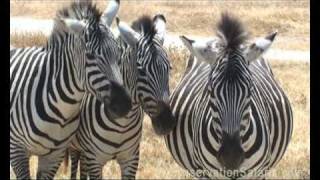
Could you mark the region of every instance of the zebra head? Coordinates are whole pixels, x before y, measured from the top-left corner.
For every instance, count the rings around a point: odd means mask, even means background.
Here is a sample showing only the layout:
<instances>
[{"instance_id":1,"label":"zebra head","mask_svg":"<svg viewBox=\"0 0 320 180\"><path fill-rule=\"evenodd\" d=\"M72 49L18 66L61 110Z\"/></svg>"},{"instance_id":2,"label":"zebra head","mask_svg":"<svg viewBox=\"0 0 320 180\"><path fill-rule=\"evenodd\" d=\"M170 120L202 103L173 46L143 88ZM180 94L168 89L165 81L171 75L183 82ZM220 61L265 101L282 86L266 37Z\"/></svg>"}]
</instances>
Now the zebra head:
<instances>
[{"instance_id":1,"label":"zebra head","mask_svg":"<svg viewBox=\"0 0 320 180\"><path fill-rule=\"evenodd\" d=\"M143 16L133 23L133 28L129 27L127 24L117 19L118 28L120 33L120 37L132 48L134 56L133 60L136 62L137 76L137 81L136 88L138 101L142 104L143 108L151 118L153 127L156 133L160 135L167 134L172 130L176 123L169 106L169 79L170 63L169 58L163 46L166 29L166 18L162 15L156 15L153 19L148 16Z\"/></svg>"},{"instance_id":2,"label":"zebra head","mask_svg":"<svg viewBox=\"0 0 320 180\"><path fill-rule=\"evenodd\" d=\"M241 22L234 17L226 13L222 13L222 17L217 26L217 38L205 41L197 41L189 39L184 36L180 37L193 56L200 60L211 64L211 71L209 75L208 80L209 105L213 118L212 122L213 128L218 137L217 141L220 145L218 150L218 160L223 167L230 170L239 169L245 158L245 152L242 146L245 135L249 128L251 115L252 100L252 93L254 89L252 82L252 75L249 69L250 63L258 59L271 45L276 35L276 32L258 40L250 45L246 45L246 41L248 36Z\"/></svg>"},{"instance_id":3,"label":"zebra head","mask_svg":"<svg viewBox=\"0 0 320 180\"><path fill-rule=\"evenodd\" d=\"M127 114L131 107L131 99L128 92L123 86L123 82L119 67L117 63L120 56L120 52L116 41L110 29L111 24L119 8L119 0L112 0L107 7L105 11L101 14L96 7L89 1L82 1L71 4L71 8L64 9L63 14L86 23L86 25L83 31L84 39L86 45L86 49L87 60L85 64L86 72L86 90L95 95L100 101L105 103L110 114L116 117L121 117Z\"/></svg>"}]
</instances>

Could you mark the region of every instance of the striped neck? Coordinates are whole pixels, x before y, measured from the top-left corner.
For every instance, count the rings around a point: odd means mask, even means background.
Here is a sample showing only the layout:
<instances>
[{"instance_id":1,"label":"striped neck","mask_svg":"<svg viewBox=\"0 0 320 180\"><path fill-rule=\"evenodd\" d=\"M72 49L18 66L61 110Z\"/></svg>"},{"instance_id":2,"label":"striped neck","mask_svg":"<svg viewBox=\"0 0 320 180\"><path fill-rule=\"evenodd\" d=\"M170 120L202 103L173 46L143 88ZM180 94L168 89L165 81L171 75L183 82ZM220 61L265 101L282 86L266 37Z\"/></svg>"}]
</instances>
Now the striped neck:
<instances>
[{"instance_id":1,"label":"striped neck","mask_svg":"<svg viewBox=\"0 0 320 180\"><path fill-rule=\"evenodd\" d=\"M43 86L48 91L43 91L43 96L47 96L48 101L47 103L55 106L56 110L55 114L61 123L67 122L74 117L80 102L83 97L84 93L85 69L85 55L83 51L84 47L81 47L82 42L74 36L69 34L63 34L65 35L55 36L55 43L51 43L51 46L48 46L47 50L49 55L49 61L45 62L46 68L45 76L47 84Z\"/></svg>"}]
</instances>

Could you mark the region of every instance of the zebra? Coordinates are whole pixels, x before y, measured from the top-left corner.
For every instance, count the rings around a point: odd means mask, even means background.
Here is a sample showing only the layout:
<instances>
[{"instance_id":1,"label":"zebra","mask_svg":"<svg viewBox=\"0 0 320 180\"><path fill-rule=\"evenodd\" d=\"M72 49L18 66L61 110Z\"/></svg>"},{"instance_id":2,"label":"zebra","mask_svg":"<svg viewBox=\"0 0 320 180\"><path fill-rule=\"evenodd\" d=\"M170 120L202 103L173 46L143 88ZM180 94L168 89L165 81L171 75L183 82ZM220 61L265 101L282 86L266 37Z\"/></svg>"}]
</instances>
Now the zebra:
<instances>
[{"instance_id":1,"label":"zebra","mask_svg":"<svg viewBox=\"0 0 320 180\"><path fill-rule=\"evenodd\" d=\"M152 17L144 15L134 22L142 29L140 32L131 28L125 23L117 19L117 24L120 34L119 42L122 49L120 66L125 86L130 93L132 102L132 107L128 114L123 118L113 118L106 113L105 108L94 96L87 96L84 100L81 110L79 130L72 141L70 150L71 158L71 180L76 178L78 163L80 158L80 174L82 180L88 176L93 179L102 179L102 168L107 161L114 159L119 163L121 170L121 175L122 179L134 179L137 171L139 160L139 149L142 133L143 115L143 111L147 113L151 118L153 127L157 135L162 135L167 134L175 125L175 120L172 115L169 105L169 71L171 66L169 58L163 46L163 42L166 29L166 20L164 16L160 14Z\"/></svg>"},{"instance_id":2,"label":"zebra","mask_svg":"<svg viewBox=\"0 0 320 180\"><path fill-rule=\"evenodd\" d=\"M123 84L116 58L120 58L119 49L112 47L108 26L111 25L103 23L111 20L114 9L110 9L102 16L94 5L89 1L86 2L72 3L69 7L60 9L54 19L54 27L44 47L10 48L10 163L18 179L30 179L29 164L29 156L34 155L39 156L37 178L49 179L53 178L64 156L65 151L77 129L79 124L78 116L80 112L80 104L86 91L95 95L100 102L113 106L107 110L115 116L124 116L131 108L131 99ZM80 20L74 17L84 16ZM109 53L107 49L114 51Z\"/></svg>"},{"instance_id":3,"label":"zebra","mask_svg":"<svg viewBox=\"0 0 320 180\"><path fill-rule=\"evenodd\" d=\"M170 107L178 123L169 134L164 136L166 145L176 162L194 177L201 178L233 179L264 178L267 171L278 163L284 154L292 135L293 121L291 105L286 95L275 79L270 66L261 56L271 45L277 33L272 33L263 38L259 38L252 44L247 43L248 35L239 19L224 11L217 25L217 37L206 41L198 41L190 39L185 36L179 36L191 54L187 64L185 72L170 98Z\"/></svg>"}]
</instances>

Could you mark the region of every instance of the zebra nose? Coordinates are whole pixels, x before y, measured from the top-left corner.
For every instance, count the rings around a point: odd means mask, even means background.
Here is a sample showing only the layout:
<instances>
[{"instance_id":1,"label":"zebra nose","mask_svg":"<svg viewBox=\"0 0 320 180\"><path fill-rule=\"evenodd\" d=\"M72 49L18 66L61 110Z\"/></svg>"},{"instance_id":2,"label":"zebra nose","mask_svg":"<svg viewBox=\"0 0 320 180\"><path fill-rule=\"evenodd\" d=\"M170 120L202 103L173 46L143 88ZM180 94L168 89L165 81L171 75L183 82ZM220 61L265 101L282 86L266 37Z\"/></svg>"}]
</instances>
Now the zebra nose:
<instances>
[{"instance_id":1,"label":"zebra nose","mask_svg":"<svg viewBox=\"0 0 320 180\"><path fill-rule=\"evenodd\" d=\"M173 115L169 105L163 101L159 101L157 104L158 108L158 112L156 116L151 117L153 128L158 135L165 135L169 133L175 126L177 122Z\"/></svg>"},{"instance_id":2,"label":"zebra nose","mask_svg":"<svg viewBox=\"0 0 320 180\"><path fill-rule=\"evenodd\" d=\"M228 170L234 170L238 169L243 162L244 160L245 154L243 148L241 147L241 143L240 136L238 132L231 135L228 134L224 132L223 131L222 142L221 146L218 152L218 160L222 166Z\"/></svg>"},{"instance_id":3,"label":"zebra nose","mask_svg":"<svg viewBox=\"0 0 320 180\"><path fill-rule=\"evenodd\" d=\"M128 113L132 106L131 98L126 89L122 86L115 82L111 81L111 94L110 98L111 98L109 105L108 103L109 111L117 117L119 118L124 116Z\"/></svg>"}]
</instances>

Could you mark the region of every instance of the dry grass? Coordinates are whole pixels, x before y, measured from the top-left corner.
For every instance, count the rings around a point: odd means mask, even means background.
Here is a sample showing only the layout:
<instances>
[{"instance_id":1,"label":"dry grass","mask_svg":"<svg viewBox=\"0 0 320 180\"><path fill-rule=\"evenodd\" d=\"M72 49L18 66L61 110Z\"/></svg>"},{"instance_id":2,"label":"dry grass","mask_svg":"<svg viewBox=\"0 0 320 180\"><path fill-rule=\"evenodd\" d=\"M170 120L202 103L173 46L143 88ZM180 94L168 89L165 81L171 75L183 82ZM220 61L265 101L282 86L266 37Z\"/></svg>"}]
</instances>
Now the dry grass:
<instances>
[{"instance_id":1,"label":"dry grass","mask_svg":"<svg viewBox=\"0 0 320 180\"><path fill-rule=\"evenodd\" d=\"M40 33L18 33L20 34L15 33L10 35L10 45L12 45L18 47L22 47L39 46L44 46L47 40L47 38L44 34Z\"/></svg>"},{"instance_id":2,"label":"dry grass","mask_svg":"<svg viewBox=\"0 0 320 180\"><path fill-rule=\"evenodd\" d=\"M157 13L163 13L167 19L168 32L175 34L186 34L212 36L214 31L214 25L219 18L221 12L236 7L237 11L232 12L243 20L248 27L253 37L263 35L275 30L279 30L279 37L289 37L275 43L275 47L279 47L287 49L297 49L308 50L310 46L309 41L310 28L309 27L310 22L309 3L308 1L219 1L131 1L122 0L118 16L124 21L131 22L141 15L146 14L153 15ZM32 1L10 0L10 16L27 16L35 18L42 18L51 19L54 17L56 10L70 3L68 0L46 1ZM99 9L104 10L108 1L95 0Z\"/></svg>"},{"instance_id":3,"label":"dry grass","mask_svg":"<svg viewBox=\"0 0 320 180\"><path fill-rule=\"evenodd\" d=\"M267 178L306 179L310 178L310 154L310 141L309 137L310 133L309 98L309 86L310 72L308 63L294 62L272 61L271 63L275 76L287 94L292 105L294 118L294 125L293 136L285 155L278 165L268 174ZM155 135L149 118L145 116L143 134L141 145L141 153L138 173L136 178L160 179L171 178L180 178L178 179L190 178L189 174L175 163L165 146L163 138ZM170 85L171 89L175 87L184 72L186 60L189 54L186 50L181 51L177 54L177 50L173 48L169 48L168 53L171 59L173 68L171 72ZM46 39L44 35L31 35L26 34L22 35L12 35L10 40L14 46L21 47L35 45L43 45ZM113 178L120 178L120 170L118 165L114 162L109 162L104 168L104 177ZM31 176L35 177L37 165L37 158L32 157L30 162L31 166ZM70 172L63 174L61 167L55 178L63 179L68 178ZM15 178L14 172L10 171L10 177Z\"/></svg>"}]
</instances>

